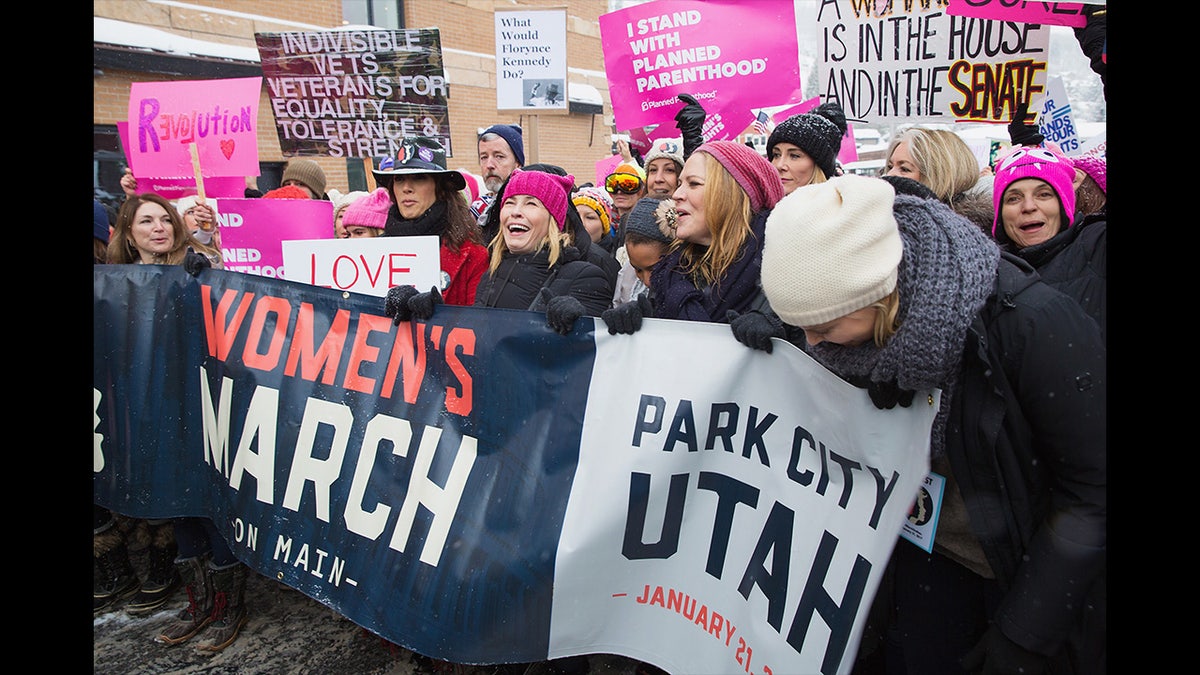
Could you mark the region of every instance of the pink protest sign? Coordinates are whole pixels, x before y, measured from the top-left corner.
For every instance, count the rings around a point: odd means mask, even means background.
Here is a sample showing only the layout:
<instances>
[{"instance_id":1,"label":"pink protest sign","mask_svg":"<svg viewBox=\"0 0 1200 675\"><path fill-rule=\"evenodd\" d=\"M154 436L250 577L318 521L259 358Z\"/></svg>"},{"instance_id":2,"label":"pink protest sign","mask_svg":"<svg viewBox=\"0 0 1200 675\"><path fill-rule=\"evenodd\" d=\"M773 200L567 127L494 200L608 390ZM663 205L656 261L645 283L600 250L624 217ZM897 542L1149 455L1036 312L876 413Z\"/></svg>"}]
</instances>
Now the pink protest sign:
<instances>
[{"instance_id":1,"label":"pink protest sign","mask_svg":"<svg viewBox=\"0 0 1200 675\"><path fill-rule=\"evenodd\" d=\"M330 201L299 199L222 199L217 217L225 269L284 280L282 241L293 240L332 239L334 235L332 216L333 206Z\"/></svg>"},{"instance_id":2,"label":"pink protest sign","mask_svg":"<svg viewBox=\"0 0 1200 675\"><path fill-rule=\"evenodd\" d=\"M685 92L695 97L708 114L703 133L705 140L727 139L737 135L755 119L751 109L782 104L802 97L794 6L791 0L744 2L737 0L655 0L599 16L606 72L616 129L631 129L658 124L674 125L674 116L683 105L676 96Z\"/></svg>"},{"instance_id":3,"label":"pink protest sign","mask_svg":"<svg viewBox=\"0 0 1200 675\"><path fill-rule=\"evenodd\" d=\"M808 112L821 103L820 96L808 99L790 107L775 112L771 117L772 121L776 126L792 116ZM858 160L857 146L853 133L853 125L847 123L847 134L843 136L838 155L838 159L843 165Z\"/></svg>"},{"instance_id":4,"label":"pink protest sign","mask_svg":"<svg viewBox=\"0 0 1200 675\"><path fill-rule=\"evenodd\" d=\"M161 178L141 176L134 167L129 152L128 122L117 122L117 128L127 166L133 171L137 181L137 193L153 192L169 200L199 194L194 177L180 178ZM244 176L210 177L204 176L204 183L206 197L226 198L242 198L245 194L246 183ZM260 175L257 171L251 175Z\"/></svg>"},{"instance_id":5,"label":"pink protest sign","mask_svg":"<svg viewBox=\"0 0 1200 675\"><path fill-rule=\"evenodd\" d=\"M136 175L170 178L193 177L194 171L189 145L197 144L201 174L205 176L259 176L257 137L257 123L262 77L202 81L135 82L131 84L128 112L130 165Z\"/></svg>"},{"instance_id":6,"label":"pink protest sign","mask_svg":"<svg viewBox=\"0 0 1200 675\"><path fill-rule=\"evenodd\" d=\"M603 186L605 180L623 160L620 154L612 155L595 163L596 169L596 180L594 184L598 186Z\"/></svg>"},{"instance_id":7,"label":"pink protest sign","mask_svg":"<svg viewBox=\"0 0 1200 675\"><path fill-rule=\"evenodd\" d=\"M1082 14L1083 4L1076 2L1033 2L1022 0L951 0L946 10L947 15L988 19L1014 21L1032 24L1068 26L1068 27L1086 27L1086 17Z\"/></svg>"}]
</instances>

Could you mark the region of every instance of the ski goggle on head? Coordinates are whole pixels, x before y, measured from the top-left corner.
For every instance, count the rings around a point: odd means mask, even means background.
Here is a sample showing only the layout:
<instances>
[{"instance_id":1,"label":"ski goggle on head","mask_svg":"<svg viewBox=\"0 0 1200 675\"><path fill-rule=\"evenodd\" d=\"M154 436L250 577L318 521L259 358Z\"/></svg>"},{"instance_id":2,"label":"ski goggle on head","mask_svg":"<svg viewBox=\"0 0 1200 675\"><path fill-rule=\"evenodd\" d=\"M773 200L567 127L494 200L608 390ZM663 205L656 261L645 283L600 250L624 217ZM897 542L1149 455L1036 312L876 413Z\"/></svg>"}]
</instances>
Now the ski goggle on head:
<instances>
[{"instance_id":1,"label":"ski goggle on head","mask_svg":"<svg viewBox=\"0 0 1200 675\"><path fill-rule=\"evenodd\" d=\"M644 181L638 176L634 174L624 173L615 173L608 176L605 180L605 190L610 193L635 194L641 190Z\"/></svg>"}]
</instances>

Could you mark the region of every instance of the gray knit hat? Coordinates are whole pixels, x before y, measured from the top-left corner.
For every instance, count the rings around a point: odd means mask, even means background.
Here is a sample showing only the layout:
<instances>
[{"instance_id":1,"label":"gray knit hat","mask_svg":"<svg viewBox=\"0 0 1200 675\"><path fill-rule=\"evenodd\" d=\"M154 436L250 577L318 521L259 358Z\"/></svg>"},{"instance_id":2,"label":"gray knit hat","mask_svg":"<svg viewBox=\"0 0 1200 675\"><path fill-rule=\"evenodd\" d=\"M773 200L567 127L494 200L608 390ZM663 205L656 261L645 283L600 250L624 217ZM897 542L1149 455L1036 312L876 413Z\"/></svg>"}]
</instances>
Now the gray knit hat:
<instances>
[{"instance_id":1,"label":"gray knit hat","mask_svg":"<svg viewBox=\"0 0 1200 675\"><path fill-rule=\"evenodd\" d=\"M625 227L626 240L631 235L637 235L668 244L674 240L674 203L672 199L662 199L654 197L644 197L637 202L626 218Z\"/></svg>"},{"instance_id":2,"label":"gray knit hat","mask_svg":"<svg viewBox=\"0 0 1200 675\"><path fill-rule=\"evenodd\" d=\"M766 221L762 257L761 284L771 307L785 323L801 327L822 324L866 307L888 295L896 287L903 246L893 210L895 192L889 183L878 178L849 174L798 188L777 204Z\"/></svg>"},{"instance_id":3,"label":"gray knit hat","mask_svg":"<svg viewBox=\"0 0 1200 675\"><path fill-rule=\"evenodd\" d=\"M780 141L793 144L808 154L829 179L835 175L836 160L841 146L842 138L846 133L848 127L844 112L839 104L830 102L819 105L809 112L791 116L774 129L768 139L766 154L769 159L774 148Z\"/></svg>"}]
</instances>

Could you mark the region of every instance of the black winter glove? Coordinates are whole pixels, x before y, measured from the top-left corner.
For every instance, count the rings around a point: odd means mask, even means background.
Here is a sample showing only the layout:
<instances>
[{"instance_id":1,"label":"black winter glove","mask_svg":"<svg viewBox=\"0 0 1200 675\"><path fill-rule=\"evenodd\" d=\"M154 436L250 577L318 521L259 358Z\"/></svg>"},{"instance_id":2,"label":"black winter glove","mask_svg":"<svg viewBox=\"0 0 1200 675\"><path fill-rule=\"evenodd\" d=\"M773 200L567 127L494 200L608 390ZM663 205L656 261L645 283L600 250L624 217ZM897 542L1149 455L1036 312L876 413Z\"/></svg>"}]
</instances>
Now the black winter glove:
<instances>
[{"instance_id":1,"label":"black winter glove","mask_svg":"<svg viewBox=\"0 0 1200 675\"><path fill-rule=\"evenodd\" d=\"M554 331L561 335L567 335L573 328L575 321L585 313L585 308L579 300L570 295L552 296L550 289L542 288L539 294L541 302L546 306L547 323Z\"/></svg>"},{"instance_id":2,"label":"black winter glove","mask_svg":"<svg viewBox=\"0 0 1200 675\"><path fill-rule=\"evenodd\" d=\"M207 256L196 252L190 247L186 251L182 264L186 272L194 277L198 277L202 270L211 268L211 263Z\"/></svg>"},{"instance_id":3,"label":"black winter glove","mask_svg":"<svg viewBox=\"0 0 1200 675\"><path fill-rule=\"evenodd\" d=\"M393 324L398 326L402 322L410 320L411 312L408 305L408 300L419 293L413 285L401 285L389 288L386 296L384 312L386 316L393 318Z\"/></svg>"},{"instance_id":4,"label":"black winter glove","mask_svg":"<svg viewBox=\"0 0 1200 675\"><path fill-rule=\"evenodd\" d=\"M980 641L962 660L962 665L968 672L986 675L1042 675L1048 672L1048 658L1026 649L1008 639L996 626L992 624Z\"/></svg>"},{"instance_id":5,"label":"black winter glove","mask_svg":"<svg viewBox=\"0 0 1200 675\"><path fill-rule=\"evenodd\" d=\"M653 304L649 297L648 292L644 292L635 299L616 307L604 311L600 316L608 328L609 334L632 334L641 329L643 317L654 318Z\"/></svg>"},{"instance_id":6,"label":"black winter glove","mask_svg":"<svg viewBox=\"0 0 1200 675\"><path fill-rule=\"evenodd\" d=\"M693 151L703 143L702 127L707 115L705 111L695 98L688 94L679 94L678 99L686 105L675 114L676 126L681 132L684 149L683 158L688 159Z\"/></svg>"},{"instance_id":7,"label":"black winter glove","mask_svg":"<svg viewBox=\"0 0 1200 675\"><path fill-rule=\"evenodd\" d=\"M871 400L878 409L893 409L898 402L902 407L910 407L916 392L900 388L895 382L888 382L871 382L867 388Z\"/></svg>"},{"instance_id":8,"label":"black winter glove","mask_svg":"<svg viewBox=\"0 0 1200 675\"><path fill-rule=\"evenodd\" d=\"M1014 111L1012 119L1008 126L1011 144L1016 145L1036 146L1044 142L1044 137L1040 132L1036 124L1025 124L1028 111L1028 102L1023 100Z\"/></svg>"},{"instance_id":9,"label":"black winter glove","mask_svg":"<svg viewBox=\"0 0 1200 675\"><path fill-rule=\"evenodd\" d=\"M431 318L434 312L436 305L443 304L443 299L438 288L434 285L429 292L418 293L409 298L407 305L411 312L411 317L422 320L427 320Z\"/></svg>"},{"instance_id":10,"label":"black winter glove","mask_svg":"<svg viewBox=\"0 0 1200 675\"><path fill-rule=\"evenodd\" d=\"M782 321L772 313L764 313L752 310L744 314L740 314L733 310L727 310L726 318L736 339L743 344L749 347L771 353L773 348L772 337L787 338Z\"/></svg>"}]
</instances>

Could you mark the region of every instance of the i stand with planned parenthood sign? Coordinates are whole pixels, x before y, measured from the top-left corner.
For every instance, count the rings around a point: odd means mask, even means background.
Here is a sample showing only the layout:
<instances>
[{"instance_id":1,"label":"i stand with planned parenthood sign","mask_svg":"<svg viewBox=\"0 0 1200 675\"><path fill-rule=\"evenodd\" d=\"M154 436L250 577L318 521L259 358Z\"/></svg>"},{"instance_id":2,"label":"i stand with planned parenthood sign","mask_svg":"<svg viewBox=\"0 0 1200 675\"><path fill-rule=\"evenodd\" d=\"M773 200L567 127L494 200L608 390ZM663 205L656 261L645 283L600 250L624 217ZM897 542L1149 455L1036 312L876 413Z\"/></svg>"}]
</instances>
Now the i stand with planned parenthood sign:
<instances>
[{"instance_id":1,"label":"i stand with planned parenthood sign","mask_svg":"<svg viewBox=\"0 0 1200 675\"><path fill-rule=\"evenodd\" d=\"M566 7L545 9L508 11L496 10L495 15L495 32L497 75L497 111L531 112L525 125L530 137L526 147L527 162L535 164L538 160L538 117L542 114L568 114L566 28Z\"/></svg>"}]
</instances>

